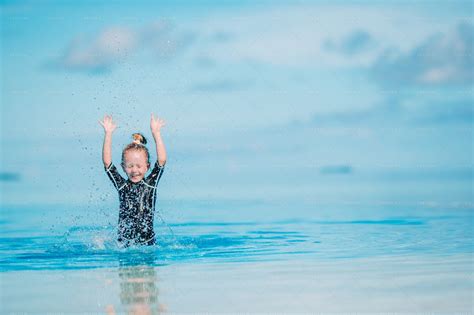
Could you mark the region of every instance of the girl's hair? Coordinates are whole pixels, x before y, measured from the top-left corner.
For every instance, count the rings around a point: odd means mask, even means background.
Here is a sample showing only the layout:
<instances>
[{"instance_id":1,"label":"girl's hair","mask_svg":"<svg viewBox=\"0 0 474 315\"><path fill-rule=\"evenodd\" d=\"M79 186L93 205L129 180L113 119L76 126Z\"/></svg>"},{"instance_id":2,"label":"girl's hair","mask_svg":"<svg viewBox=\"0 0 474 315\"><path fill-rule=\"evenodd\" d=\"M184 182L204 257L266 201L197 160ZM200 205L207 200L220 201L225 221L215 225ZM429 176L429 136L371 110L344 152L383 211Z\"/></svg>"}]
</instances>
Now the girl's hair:
<instances>
[{"instance_id":1,"label":"girl's hair","mask_svg":"<svg viewBox=\"0 0 474 315\"><path fill-rule=\"evenodd\" d=\"M146 138L141 134L139 133L133 133L132 136L133 141L129 144L125 146L122 152L122 166L124 163L125 157L125 153L130 150L144 151L146 153L147 159L147 163L149 166L150 162L149 164L150 155L148 149L145 145L147 142Z\"/></svg>"}]
</instances>

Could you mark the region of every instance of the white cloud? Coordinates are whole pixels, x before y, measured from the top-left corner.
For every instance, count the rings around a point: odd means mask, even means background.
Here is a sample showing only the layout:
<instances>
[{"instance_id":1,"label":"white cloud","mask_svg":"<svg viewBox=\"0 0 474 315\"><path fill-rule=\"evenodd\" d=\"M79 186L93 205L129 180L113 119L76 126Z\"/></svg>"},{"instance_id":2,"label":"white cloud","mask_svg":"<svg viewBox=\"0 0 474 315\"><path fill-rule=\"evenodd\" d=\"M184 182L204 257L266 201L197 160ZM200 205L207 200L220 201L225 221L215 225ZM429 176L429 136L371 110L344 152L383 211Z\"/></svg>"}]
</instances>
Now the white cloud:
<instances>
[{"instance_id":1,"label":"white cloud","mask_svg":"<svg viewBox=\"0 0 474 315\"><path fill-rule=\"evenodd\" d=\"M401 52L408 52L430 34L445 29L453 21L436 19L436 24L428 18L422 18L418 13L403 9L377 6L337 5L290 5L269 7L265 10L253 8L252 12L247 9L222 11L217 14L198 19L175 18L173 26L169 21L162 20L151 24L140 30L135 30L125 27L108 28L91 40L79 39L73 42L59 63L68 69L91 70L111 67L120 59L142 48L151 50L155 58L169 58L177 55L193 43L188 55L191 60L209 60L208 64L217 64L236 63L249 61L279 66L342 67L370 67L387 47L396 47ZM427 73L423 80L436 80L440 73Z\"/></svg>"},{"instance_id":2,"label":"white cloud","mask_svg":"<svg viewBox=\"0 0 474 315\"><path fill-rule=\"evenodd\" d=\"M436 67L426 70L417 77L416 76L415 81L422 83L430 84L434 84L446 82L455 80L459 72L454 65L445 65L441 67Z\"/></svg>"},{"instance_id":3,"label":"white cloud","mask_svg":"<svg viewBox=\"0 0 474 315\"><path fill-rule=\"evenodd\" d=\"M170 22L162 20L138 30L123 27L107 28L91 40L77 39L66 52L59 63L67 69L92 70L109 69L121 59L141 49L150 50L156 59L175 57L189 47L186 57L193 62L207 60L206 65L212 65L244 62L248 61L279 66L312 67L332 68L337 67L371 67L382 56L388 60L411 51L431 34L442 31L453 25L454 19L433 19L405 9L395 9L391 7L344 5L291 5L287 6L275 6L265 10L255 9L249 10L221 11L217 14L197 19L175 18L173 26ZM416 74L419 82L442 82L453 75L453 69L444 65ZM396 54L386 54L387 49L396 47ZM448 40L448 46L454 43Z\"/></svg>"},{"instance_id":4,"label":"white cloud","mask_svg":"<svg viewBox=\"0 0 474 315\"><path fill-rule=\"evenodd\" d=\"M106 28L91 38L79 37L72 41L68 48L58 62L59 66L68 70L75 70L93 72L101 72L109 70L118 62L144 49L150 50L156 59L173 57L186 47L192 40L193 36L191 32L178 32L168 21L157 21L141 29L135 30L129 27L123 26L115 26Z\"/></svg>"},{"instance_id":5,"label":"white cloud","mask_svg":"<svg viewBox=\"0 0 474 315\"><path fill-rule=\"evenodd\" d=\"M61 65L68 69L104 70L112 66L116 62L126 56L136 48L138 40L136 33L129 29L124 27L110 27L99 33L96 38L90 41L83 38L76 38L69 47L63 56L60 61Z\"/></svg>"},{"instance_id":6,"label":"white cloud","mask_svg":"<svg viewBox=\"0 0 474 315\"><path fill-rule=\"evenodd\" d=\"M426 36L446 27L450 22L437 19L435 24L428 19L422 19L417 13L399 9L352 5L336 6L304 6L294 5L285 7L276 7L270 10L254 12L233 12L227 15L212 16L204 22L192 26L198 33L209 38L217 32L232 34L231 40L223 42L199 42L196 48L200 56L206 55L218 62L232 62L251 61L283 66L350 67L370 66L387 47L396 47L402 51L408 51ZM326 48L331 42L345 51L356 49L357 54L342 54ZM363 34L364 38L359 37L354 39L357 34Z\"/></svg>"},{"instance_id":7,"label":"white cloud","mask_svg":"<svg viewBox=\"0 0 474 315\"><path fill-rule=\"evenodd\" d=\"M431 36L421 42L409 52L405 53L398 53L390 52L382 55L374 65L372 71L374 79L382 85L395 85L402 86L415 84L428 86L432 85L447 84L472 84L474 79L474 60L473 56L474 34L474 25L466 23L461 23L452 30Z\"/></svg>"}]
</instances>

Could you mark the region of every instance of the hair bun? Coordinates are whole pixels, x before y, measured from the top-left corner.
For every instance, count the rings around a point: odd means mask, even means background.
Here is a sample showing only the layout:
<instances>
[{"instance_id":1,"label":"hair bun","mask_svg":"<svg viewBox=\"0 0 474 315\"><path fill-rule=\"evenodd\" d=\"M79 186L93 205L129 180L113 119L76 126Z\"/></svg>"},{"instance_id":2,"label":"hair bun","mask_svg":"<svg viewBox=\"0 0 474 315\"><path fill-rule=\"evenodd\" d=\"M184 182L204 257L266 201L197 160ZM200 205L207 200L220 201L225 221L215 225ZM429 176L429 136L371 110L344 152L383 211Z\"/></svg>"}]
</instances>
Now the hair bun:
<instances>
[{"instance_id":1,"label":"hair bun","mask_svg":"<svg viewBox=\"0 0 474 315\"><path fill-rule=\"evenodd\" d=\"M147 142L146 138L141 134L139 133L136 133L132 134L133 143L145 145Z\"/></svg>"}]
</instances>

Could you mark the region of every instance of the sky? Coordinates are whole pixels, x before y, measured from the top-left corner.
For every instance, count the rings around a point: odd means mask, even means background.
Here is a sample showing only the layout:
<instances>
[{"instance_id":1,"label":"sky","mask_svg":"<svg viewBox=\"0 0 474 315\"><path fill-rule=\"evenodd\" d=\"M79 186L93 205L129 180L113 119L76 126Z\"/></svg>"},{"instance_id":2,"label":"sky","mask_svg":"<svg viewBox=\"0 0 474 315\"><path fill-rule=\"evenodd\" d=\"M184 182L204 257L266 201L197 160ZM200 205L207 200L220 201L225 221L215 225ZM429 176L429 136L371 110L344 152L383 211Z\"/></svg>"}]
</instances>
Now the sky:
<instances>
[{"instance_id":1,"label":"sky","mask_svg":"<svg viewBox=\"0 0 474 315\"><path fill-rule=\"evenodd\" d=\"M100 152L103 133L97 121L105 114L112 114L119 126L114 138L114 159L119 163L120 152L133 132L140 131L149 136L149 117L152 112L168 121L163 134L169 152L168 177L164 190L179 199L181 186L195 187L195 198L214 196L209 191L229 191L249 178L259 179L283 170L299 174L290 181L280 181L280 186L308 183L326 170L336 170L395 169L403 171L423 171L428 168L447 169L472 176L473 140L473 4L467 1L136 1L131 5L125 1L1 1L1 182L3 204L19 204L80 202L109 188L101 166ZM465 199L471 188L464 186Z\"/></svg>"}]
</instances>

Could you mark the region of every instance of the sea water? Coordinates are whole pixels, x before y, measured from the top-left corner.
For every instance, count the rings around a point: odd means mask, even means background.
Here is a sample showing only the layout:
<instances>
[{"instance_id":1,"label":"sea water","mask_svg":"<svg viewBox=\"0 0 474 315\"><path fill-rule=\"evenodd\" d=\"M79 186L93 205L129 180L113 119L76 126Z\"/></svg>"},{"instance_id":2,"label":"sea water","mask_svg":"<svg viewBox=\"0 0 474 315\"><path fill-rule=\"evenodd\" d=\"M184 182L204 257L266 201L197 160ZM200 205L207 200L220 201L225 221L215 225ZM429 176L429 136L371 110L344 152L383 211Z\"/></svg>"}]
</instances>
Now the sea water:
<instances>
[{"instance_id":1,"label":"sea water","mask_svg":"<svg viewBox=\"0 0 474 315\"><path fill-rule=\"evenodd\" d=\"M233 198L239 191L208 199L168 199L162 196L157 203L155 219L156 246L122 248L116 241L118 202L112 201L72 204L14 206L3 205L1 211L0 269L2 278L2 310L7 312L36 311L114 312L144 310L153 312L224 311L410 311L468 311L472 307L473 233L472 171L449 174L431 174L381 173L377 176L345 173L322 175L321 187L314 189L314 196L323 196L324 184L333 187L332 193L320 198L311 198L311 187L304 184L271 194L271 185L262 195L251 194L246 198ZM63 297L52 302L50 294ZM408 290L412 303L405 304ZM337 201L335 189L344 197ZM67 302L73 293L76 302ZM386 200L387 192L396 197ZM444 296L444 303L434 302ZM254 304L245 304L250 298Z\"/></svg>"}]
</instances>

